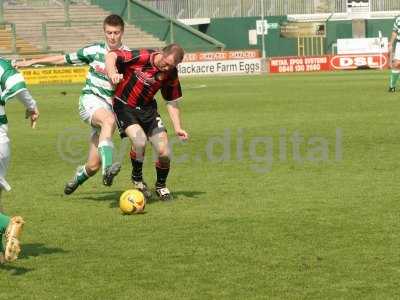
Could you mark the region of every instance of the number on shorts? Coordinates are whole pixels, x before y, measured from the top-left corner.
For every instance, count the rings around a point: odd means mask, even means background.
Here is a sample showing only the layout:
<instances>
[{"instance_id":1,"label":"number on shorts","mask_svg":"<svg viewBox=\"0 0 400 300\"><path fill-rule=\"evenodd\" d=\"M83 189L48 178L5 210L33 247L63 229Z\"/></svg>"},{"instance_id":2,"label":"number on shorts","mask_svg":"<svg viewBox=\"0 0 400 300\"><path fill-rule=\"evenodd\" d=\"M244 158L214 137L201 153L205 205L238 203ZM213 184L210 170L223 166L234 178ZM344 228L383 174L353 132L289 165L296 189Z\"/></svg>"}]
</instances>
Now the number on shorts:
<instances>
[{"instance_id":1,"label":"number on shorts","mask_svg":"<svg viewBox=\"0 0 400 300\"><path fill-rule=\"evenodd\" d=\"M157 126L160 128L163 128L164 126L162 121L160 117L156 117L157 122Z\"/></svg>"}]
</instances>

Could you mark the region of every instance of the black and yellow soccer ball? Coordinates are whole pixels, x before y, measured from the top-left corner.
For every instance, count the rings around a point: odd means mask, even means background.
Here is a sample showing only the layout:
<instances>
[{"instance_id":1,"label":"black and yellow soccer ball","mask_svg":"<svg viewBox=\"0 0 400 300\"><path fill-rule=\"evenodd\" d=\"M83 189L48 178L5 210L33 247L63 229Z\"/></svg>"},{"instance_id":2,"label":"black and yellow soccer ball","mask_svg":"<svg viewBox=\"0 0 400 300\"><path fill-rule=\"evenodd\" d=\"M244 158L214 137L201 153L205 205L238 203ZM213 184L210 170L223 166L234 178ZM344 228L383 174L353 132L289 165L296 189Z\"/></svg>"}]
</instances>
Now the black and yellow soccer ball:
<instances>
[{"instance_id":1,"label":"black and yellow soccer ball","mask_svg":"<svg viewBox=\"0 0 400 300\"><path fill-rule=\"evenodd\" d=\"M144 211L145 205L145 198L143 194L143 193L138 190L134 189L124 191L120 197L119 204L120 210L121 210L123 214L130 214L141 213Z\"/></svg>"}]
</instances>

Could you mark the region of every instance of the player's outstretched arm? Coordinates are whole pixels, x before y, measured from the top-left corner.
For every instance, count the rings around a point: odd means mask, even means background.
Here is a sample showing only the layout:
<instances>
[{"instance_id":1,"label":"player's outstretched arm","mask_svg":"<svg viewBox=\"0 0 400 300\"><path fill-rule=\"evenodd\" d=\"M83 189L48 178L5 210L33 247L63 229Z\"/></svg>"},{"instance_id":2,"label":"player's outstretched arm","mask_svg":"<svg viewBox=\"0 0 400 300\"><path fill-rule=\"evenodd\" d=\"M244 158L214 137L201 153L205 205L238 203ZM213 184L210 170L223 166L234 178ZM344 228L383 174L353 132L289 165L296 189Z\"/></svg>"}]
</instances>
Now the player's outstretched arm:
<instances>
[{"instance_id":1,"label":"player's outstretched arm","mask_svg":"<svg viewBox=\"0 0 400 300\"><path fill-rule=\"evenodd\" d=\"M48 56L40 58L31 59L27 60L16 61L13 65L17 68L27 67L31 66L35 64L44 64L55 65L64 64L66 63L64 55L51 55L53 56Z\"/></svg>"},{"instance_id":2,"label":"player's outstretched arm","mask_svg":"<svg viewBox=\"0 0 400 300\"><path fill-rule=\"evenodd\" d=\"M108 52L110 53L107 53L105 61L106 69L107 74L110 80L113 84L118 84L123 78L123 74L119 74L116 66L117 58L117 54L113 52Z\"/></svg>"},{"instance_id":3,"label":"player's outstretched arm","mask_svg":"<svg viewBox=\"0 0 400 300\"><path fill-rule=\"evenodd\" d=\"M188 133L181 127L180 110L179 105L177 101L168 101L167 104L167 108L171 121L172 121L175 132L179 139L183 141L186 141L189 137Z\"/></svg>"}]
</instances>

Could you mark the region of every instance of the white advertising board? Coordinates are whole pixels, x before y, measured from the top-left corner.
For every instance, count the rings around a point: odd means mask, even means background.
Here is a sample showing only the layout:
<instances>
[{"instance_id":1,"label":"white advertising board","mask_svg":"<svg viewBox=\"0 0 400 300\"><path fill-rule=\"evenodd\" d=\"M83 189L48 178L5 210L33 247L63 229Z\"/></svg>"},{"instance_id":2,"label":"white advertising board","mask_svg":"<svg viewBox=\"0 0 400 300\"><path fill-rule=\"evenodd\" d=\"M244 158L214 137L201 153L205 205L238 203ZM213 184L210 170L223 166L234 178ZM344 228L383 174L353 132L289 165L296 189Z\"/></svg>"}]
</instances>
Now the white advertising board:
<instances>
[{"instance_id":1,"label":"white advertising board","mask_svg":"<svg viewBox=\"0 0 400 300\"><path fill-rule=\"evenodd\" d=\"M338 54L359 54L382 53L388 53L388 38L385 37L381 38L365 38L343 39L337 39L337 48Z\"/></svg>"},{"instance_id":2,"label":"white advertising board","mask_svg":"<svg viewBox=\"0 0 400 300\"><path fill-rule=\"evenodd\" d=\"M268 24L267 20L256 20L256 30L258 35L263 35L261 34L267 35L268 33ZM264 30L264 34L263 32Z\"/></svg>"},{"instance_id":3,"label":"white advertising board","mask_svg":"<svg viewBox=\"0 0 400 300\"><path fill-rule=\"evenodd\" d=\"M370 0L347 0L347 10L348 14L351 19L368 19L370 15L371 6L370 4Z\"/></svg>"},{"instance_id":4,"label":"white advertising board","mask_svg":"<svg viewBox=\"0 0 400 300\"><path fill-rule=\"evenodd\" d=\"M179 76L211 75L238 74L248 75L249 74L260 74L262 69L261 66L261 59L239 59L237 60L227 60L205 61L183 62L178 65L178 70Z\"/></svg>"}]
</instances>

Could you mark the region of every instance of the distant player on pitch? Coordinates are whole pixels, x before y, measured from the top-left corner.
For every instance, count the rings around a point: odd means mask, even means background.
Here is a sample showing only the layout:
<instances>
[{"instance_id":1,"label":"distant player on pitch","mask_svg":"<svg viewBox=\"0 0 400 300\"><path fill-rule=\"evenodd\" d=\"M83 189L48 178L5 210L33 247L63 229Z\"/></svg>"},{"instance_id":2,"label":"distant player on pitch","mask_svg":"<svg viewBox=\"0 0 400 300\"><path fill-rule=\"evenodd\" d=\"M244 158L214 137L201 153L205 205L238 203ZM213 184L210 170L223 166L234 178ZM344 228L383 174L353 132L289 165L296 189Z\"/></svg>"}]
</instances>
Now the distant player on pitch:
<instances>
[{"instance_id":1,"label":"distant player on pitch","mask_svg":"<svg viewBox=\"0 0 400 300\"><path fill-rule=\"evenodd\" d=\"M73 178L65 184L64 194L71 194L90 177L96 174L96 172L102 167L103 184L107 186L112 185L113 179L119 172L121 167L120 163L113 163L113 147L112 136L116 128L114 115L112 111L112 97L114 94L114 87L109 81L106 74L105 65L105 55L111 50L126 50L129 48L121 44L124 31L124 21L119 15L111 15L106 17L103 23L103 28L105 37L105 41L81 48L74 53L63 55L58 55L25 61L17 62L17 67L26 67L35 64L70 64L83 63L89 65L89 70L86 81L86 84L82 90L79 102L79 110L80 118L91 126L92 130L90 139L89 152L88 158L84 166L79 166Z\"/></svg>"},{"instance_id":2,"label":"distant player on pitch","mask_svg":"<svg viewBox=\"0 0 400 300\"><path fill-rule=\"evenodd\" d=\"M159 90L166 101L166 106L176 134L180 140L188 140L188 133L182 129L178 101L182 96L180 83L176 66L183 60L184 51L178 44L172 44L163 48L160 52L148 49L136 50L120 50L110 51L106 57L106 67L109 78L114 84L118 84L115 93L113 104L113 108L116 115L121 137L128 136L132 143L131 159L132 165L132 179L135 187L149 197L149 190L143 180L142 171L144 151L148 139L157 153L157 160L155 164L157 179L155 185L155 191L160 200L168 200L172 197L166 183L170 168L170 153L167 133L157 110L157 103L154 97Z\"/></svg>"},{"instance_id":3,"label":"distant player on pitch","mask_svg":"<svg viewBox=\"0 0 400 300\"><path fill-rule=\"evenodd\" d=\"M15 96L26 108L26 118L30 117L32 129L35 127L39 114L36 102L28 91L23 77L11 64L11 62L0 57L0 197L3 190L8 191L12 189L5 179L5 177L10 157L10 141L8 137L8 123L5 111L5 105L9 100ZM0 264L17 259L20 249L19 237L21 233L24 222L22 217L18 216L11 218L4 214L3 211L0 198ZM3 235L4 239L5 249L3 245Z\"/></svg>"},{"instance_id":4,"label":"distant player on pitch","mask_svg":"<svg viewBox=\"0 0 400 300\"><path fill-rule=\"evenodd\" d=\"M400 16L397 16L394 22L393 29L389 43L389 50L390 58L392 59L391 64L391 70L389 88L388 92L395 92L396 90L396 84L400 75ZM394 47L394 51L393 53L393 49Z\"/></svg>"}]
</instances>

